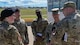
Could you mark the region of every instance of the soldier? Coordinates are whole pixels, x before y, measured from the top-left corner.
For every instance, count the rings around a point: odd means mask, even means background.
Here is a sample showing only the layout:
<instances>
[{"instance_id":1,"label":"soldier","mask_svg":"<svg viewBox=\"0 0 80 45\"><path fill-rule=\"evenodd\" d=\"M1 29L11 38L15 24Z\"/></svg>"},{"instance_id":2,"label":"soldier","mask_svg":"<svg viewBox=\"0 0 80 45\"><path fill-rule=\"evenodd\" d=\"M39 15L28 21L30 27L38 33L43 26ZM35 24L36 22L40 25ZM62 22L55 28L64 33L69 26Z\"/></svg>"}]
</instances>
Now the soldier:
<instances>
[{"instance_id":1,"label":"soldier","mask_svg":"<svg viewBox=\"0 0 80 45\"><path fill-rule=\"evenodd\" d=\"M0 28L0 45L23 45L21 37L17 29L15 29L17 28L10 24L14 23L15 15L14 11L11 9L5 9L1 11L1 15L0 19L1 17Z\"/></svg>"},{"instance_id":2,"label":"soldier","mask_svg":"<svg viewBox=\"0 0 80 45\"><path fill-rule=\"evenodd\" d=\"M62 45L80 45L80 35L79 37L80 33L80 26L79 28L80 24L80 16L77 12L76 14L76 4L74 2L71 1L67 2L66 2L63 7L63 13L65 17L61 22L60 20L60 24L59 22L60 26L58 26L62 28L62 31L64 31L64 35L62 34L60 35L63 35L62 40ZM59 30L58 29L58 31L59 31ZM61 31L61 33L62 33L62 32Z\"/></svg>"},{"instance_id":3,"label":"soldier","mask_svg":"<svg viewBox=\"0 0 80 45\"><path fill-rule=\"evenodd\" d=\"M38 18L32 22L32 26L31 24L33 34L35 38L34 43L34 45L46 45L44 41L45 37L45 31L48 24L47 20L43 19L41 15L41 11L40 10L36 10L36 15Z\"/></svg>"},{"instance_id":4,"label":"soldier","mask_svg":"<svg viewBox=\"0 0 80 45\"><path fill-rule=\"evenodd\" d=\"M47 45L58 45L56 44L57 40L55 36L56 30L56 25L59 21L59 13L58 15L59 8L53 8L52 11L52 15L54 19L54 23L51 22L47 27L46 32L46 39Z\"/></svg>"},{"instance_id":5,"label":"soldier","mask_svg":"<svg viewBox=\"0 0 80 45\"><path fill-rule=\"evenodd\" d=\"M27 31L27 26L24 20L22 18L21 20L20 14L20 10L17 8L14 9L16 20L15 18L15 22L12 24L16 27L17 27L18 30L22 38L24 45L28 45L29 43L28 32L27 33L28 29Z\"/></svg>"}]
</instances>

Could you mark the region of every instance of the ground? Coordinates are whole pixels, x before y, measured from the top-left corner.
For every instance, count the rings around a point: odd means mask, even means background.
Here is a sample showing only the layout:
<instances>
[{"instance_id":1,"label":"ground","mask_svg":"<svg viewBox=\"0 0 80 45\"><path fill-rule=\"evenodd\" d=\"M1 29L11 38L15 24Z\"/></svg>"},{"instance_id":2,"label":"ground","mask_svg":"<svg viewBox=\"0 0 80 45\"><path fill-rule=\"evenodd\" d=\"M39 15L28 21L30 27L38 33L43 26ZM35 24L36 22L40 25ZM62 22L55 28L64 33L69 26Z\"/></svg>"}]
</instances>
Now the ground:
<instances>
[{"instance_id":1,"label":"ground","mask_svg":"<svg viewBox=\"0 0 80 45\"><path fill-rule=\"evenodd\" d=\"M29 45L33 45L33 40L34 40L32 32L31 26L28 26L28 30L29 40L29 42L30 40Z\"/></svg>"}]
</instances>

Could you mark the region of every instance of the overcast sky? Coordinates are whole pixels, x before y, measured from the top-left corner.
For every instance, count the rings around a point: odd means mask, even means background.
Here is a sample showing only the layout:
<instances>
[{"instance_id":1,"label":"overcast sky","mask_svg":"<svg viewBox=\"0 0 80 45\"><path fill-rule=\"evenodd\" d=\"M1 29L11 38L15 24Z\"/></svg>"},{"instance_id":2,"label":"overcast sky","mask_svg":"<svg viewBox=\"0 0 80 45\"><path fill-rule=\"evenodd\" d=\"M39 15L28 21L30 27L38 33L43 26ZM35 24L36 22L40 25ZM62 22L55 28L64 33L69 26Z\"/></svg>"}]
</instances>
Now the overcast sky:
<instances>
[{"instance_id":1,"label":"overcast sky","mask_svg":"<svg viewBox=\"0 0 80 45\"><path fill-rule=\"evenodd\" d=\"M0 6L27 6L25 7L29 6L33 6L31 7L36 6L41 7L42 6L46 7L47 5L47 0L0 0Z\"/></svg>"}]
</instances>

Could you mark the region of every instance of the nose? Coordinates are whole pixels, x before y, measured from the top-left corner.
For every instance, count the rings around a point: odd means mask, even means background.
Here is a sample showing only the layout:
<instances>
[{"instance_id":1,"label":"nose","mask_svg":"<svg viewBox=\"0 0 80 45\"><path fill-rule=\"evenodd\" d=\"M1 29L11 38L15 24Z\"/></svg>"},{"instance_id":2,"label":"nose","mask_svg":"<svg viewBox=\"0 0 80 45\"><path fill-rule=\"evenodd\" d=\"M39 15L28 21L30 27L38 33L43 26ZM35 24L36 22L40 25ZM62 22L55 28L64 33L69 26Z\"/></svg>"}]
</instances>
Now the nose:
<instances>
[{"instance_id":1,"label":"nose","mask_svg":"<svg viewBox=\"0 0 80 45\"><path fill-rule=\"evenodd\" d=\"M14 18L15 19L16 19L15 15Z\"/></svg>"},{"instance_id":2,"label":"nose","mask_svg":"<svg viewBox=\"0 0 80 45\"><path fill-rule=\"evenodd\" d=\"M13 19L16 19L15 15L13 15Z\"/></svg>"}]
</instances>

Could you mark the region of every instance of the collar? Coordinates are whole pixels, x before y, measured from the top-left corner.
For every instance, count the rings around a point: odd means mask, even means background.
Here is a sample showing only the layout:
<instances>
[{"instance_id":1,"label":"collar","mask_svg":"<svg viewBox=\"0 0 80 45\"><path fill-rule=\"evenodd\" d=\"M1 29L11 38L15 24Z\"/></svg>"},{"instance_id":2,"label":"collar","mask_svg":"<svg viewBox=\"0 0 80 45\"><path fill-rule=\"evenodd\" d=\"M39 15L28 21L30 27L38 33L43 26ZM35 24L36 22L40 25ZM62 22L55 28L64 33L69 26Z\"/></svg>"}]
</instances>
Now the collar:
<instances>
[{"instance_id":1,"label":"collar","mask_svg":"<svg viewBox=\"0 0 80 45\"><path fill-rule=\"evenodd\" d=\"M74 17L76 13L71 13L73 14L70 14L63 19L67 19L65 18L70 19L74 18Z\"/></svg>"},{"instance_id":2,"label":"collar","mask_svg":"<svg viewBox=\"0 0 80 45\"><path fill-rule=\"evenodd\" d=\"M20 19L16 20L15 21L14 23L20 24Z\"/></svg>"},{"instance_id":3,"label":"collar","mask_svg":"<svg viewBox=\"0 0 80 45\"><path fill-rule=\"evenodd\" d=\"M8 28L10 24L6 21L2 21L2 26L5 27L6 30Z\"/></svg>"}]
</instances>

